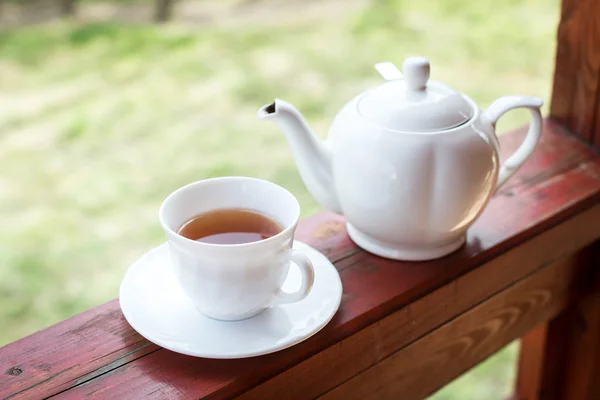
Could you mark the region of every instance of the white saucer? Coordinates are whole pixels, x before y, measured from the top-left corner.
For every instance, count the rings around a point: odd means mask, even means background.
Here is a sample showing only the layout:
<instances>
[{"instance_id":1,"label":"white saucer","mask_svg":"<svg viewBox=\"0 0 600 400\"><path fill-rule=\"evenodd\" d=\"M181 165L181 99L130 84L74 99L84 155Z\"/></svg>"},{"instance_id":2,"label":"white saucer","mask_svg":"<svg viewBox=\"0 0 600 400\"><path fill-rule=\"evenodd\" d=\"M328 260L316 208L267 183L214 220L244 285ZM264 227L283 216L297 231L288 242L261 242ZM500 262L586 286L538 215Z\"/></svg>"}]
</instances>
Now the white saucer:
<instances>
[{"instance_id":1,"label":"white saucer","mask_svg":"<svg viewBox=\"0 0 600 400\"><path fill-rule=\"evenodd\" d=\"M306 244L295 241L294 248L306 251L315 268L315 283L309 295L300 302L272 307L254 317L241 321L227 322L210 319L197 311L179 287L171 268L169 249L166 243L154 248L139 259L129 268L121 284L119 301L123 314L131 326L146 339L160 346L175 352L198 357L227 359L251 357L275 352L299 343L321 330L332 318L340 305L342 294L341 280L336 269L324 255ZM287 291L292 291L299 287L301 276L296 266L291 266L289 275L283 287Z\"/></svg>"}]
</instances>

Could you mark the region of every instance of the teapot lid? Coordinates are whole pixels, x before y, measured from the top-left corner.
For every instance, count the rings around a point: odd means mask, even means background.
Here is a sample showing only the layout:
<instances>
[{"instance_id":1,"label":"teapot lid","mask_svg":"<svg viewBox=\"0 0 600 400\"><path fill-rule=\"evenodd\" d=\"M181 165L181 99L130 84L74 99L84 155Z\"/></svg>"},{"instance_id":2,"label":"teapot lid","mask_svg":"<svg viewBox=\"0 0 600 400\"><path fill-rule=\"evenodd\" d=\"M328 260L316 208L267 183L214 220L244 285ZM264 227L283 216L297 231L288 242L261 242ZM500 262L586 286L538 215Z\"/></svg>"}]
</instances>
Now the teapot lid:
<instances>
[{"instance_id":1,"label":"teapot lid","mask_svg":"<svg viewBox=\"0 0 600 400\"><path fill-rule=\"evenodd\" d=\"M379 63L374 66L387 82L367 92L361 97L357 106L359 114L380 126L393 130L419 132L432 132L450 129L463 124L471 118L474 111L471 105L462 94L443 84L433 81L429 81L430 71L429 61L423 57L409 57L403 62L402 73L390 62Z\"/></svg>"}]
</instances>

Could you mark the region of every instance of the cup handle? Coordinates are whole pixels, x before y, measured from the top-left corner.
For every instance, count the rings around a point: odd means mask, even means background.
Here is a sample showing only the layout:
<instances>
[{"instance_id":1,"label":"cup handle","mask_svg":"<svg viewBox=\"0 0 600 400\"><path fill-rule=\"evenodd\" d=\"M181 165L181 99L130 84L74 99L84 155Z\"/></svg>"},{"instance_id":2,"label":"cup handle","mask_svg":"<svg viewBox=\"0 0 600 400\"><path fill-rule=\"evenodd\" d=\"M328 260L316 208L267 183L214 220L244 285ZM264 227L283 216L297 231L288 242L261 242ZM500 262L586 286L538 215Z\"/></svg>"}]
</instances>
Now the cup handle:
<instances>
[{"instance_id":1,"label":"cup handle","mask_svg":"<svg viewBox=\"0 0 600 400\"><path fill-rule=\"evenodd\" d=\"M300 250L291 249L286 256L288 260L297 265L300 270L302 277L302 282L300 288L295 292L289 293L279 289L276 294L272 305L277 305L297 302L305 298L311 290L314 282L314 268L312 263L306 254Z\"/></svg>"}]
</instances>

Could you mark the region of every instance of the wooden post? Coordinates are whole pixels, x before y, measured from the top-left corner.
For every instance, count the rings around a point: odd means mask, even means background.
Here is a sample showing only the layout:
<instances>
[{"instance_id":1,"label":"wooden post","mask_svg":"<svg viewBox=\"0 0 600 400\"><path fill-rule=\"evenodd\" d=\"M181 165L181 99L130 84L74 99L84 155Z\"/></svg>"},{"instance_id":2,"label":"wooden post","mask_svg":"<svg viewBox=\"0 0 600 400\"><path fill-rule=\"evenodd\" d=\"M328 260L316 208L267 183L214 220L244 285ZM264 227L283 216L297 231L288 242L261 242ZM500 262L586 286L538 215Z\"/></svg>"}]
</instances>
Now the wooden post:
<instances>
[{"instance_id":1,"label":"wooden post","mask_svg":"<svg viewBox=\"0 0 600 400\"><path fill-rule=\"evenodd\" d=\"M156 5L155 14L154 18L156 22L164 22L169 20L172 16L173 10L174 0L156 0Z\"/></svg>"},{"instance_id":2,"label":"wooden post","mask_svg":"<svg viewBox=\"0 0 600 400\"><path fill-rule=\"evenodd\" d=\"M583 277L575 280L582 283L572 289L573 297L570 307L558 317L533 330L522 339L515 399L534 400L575 399L580 400L600 398L600 279L595 271L600 267L600 243L582 259L579 272ZM593 0L562 0L561 17L557 34L557 51L550 116L559 122L584 141L600 149L600 2ZM594 286L585 286L590 282L595 282Z\"/></svg>"},{"instance_id":3,"label":"wooden post","mask_svg":"<svg viewBox=\"0 0 600 400\"><path fill-rule=\"evenodd\" d=\"M593 0L562 0L561 18L558 29L556 63L550 113L552 117L560 122L581 138L586 141L600 147L600 28L600 2Z\"/></svg>"},{"instance_id":4,"label":"wooden post","mask_svg":"<svg viewBox=\"0 0 600 400\"><path fill-rule=\"evenodd\" d=\"M600 399L600 271L600 243L596 243L587 253L583 254L574 281L580 283L572 288L572 299L569 307L556 318L530 332L522 341L515 399L521 400ZM561 17L557 34L557 51L550 116L559 122L584 141L600 149L600 28L600 2L593 0L562 0Z\"/></svg>"},{"instance_id":5,"label":"wooden post","mask_svg":"<svg viewBox=\"0 0 600 400\"><path fill-rule=\"evenodd\" d=\"M513 396L512 400L528 400L537 399L541 390L542 380L541 373L543 369L542 366L546 361L546 357L547 348L546 343L548 324L544 323L531 331L521 339L521 349L518 367L519 374L517 375L516 389L518 396Z\"/></svg>"},{"instance_id":6,"label":"wooden post","mask_svg":"<svg viewBox=\"0 0 600 400\"><path fill-rule=\"evenodd\" d=\"M574 272L574 285L571 290L571 305L556 318L536 328L522 339L516 395L513 399L524 400L587 400L598 399L600 395L600 270L600 241L580 254L578 267Z\"/></svg>"}]
</instances>

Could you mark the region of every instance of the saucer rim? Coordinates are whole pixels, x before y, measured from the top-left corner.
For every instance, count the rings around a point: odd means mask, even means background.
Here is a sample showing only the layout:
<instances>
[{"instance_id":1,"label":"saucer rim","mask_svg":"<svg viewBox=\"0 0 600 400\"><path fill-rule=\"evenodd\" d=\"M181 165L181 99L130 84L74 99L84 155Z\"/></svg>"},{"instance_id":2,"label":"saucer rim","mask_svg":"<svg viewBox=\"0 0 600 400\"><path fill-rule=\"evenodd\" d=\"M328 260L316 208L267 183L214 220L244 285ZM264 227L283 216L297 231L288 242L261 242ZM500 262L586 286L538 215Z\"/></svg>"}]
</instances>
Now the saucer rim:
<instances>
[{"instance_id":1,"label":"saucer rim","mask_svg":"<svg viewBox=\"0 0 600 400\"><path fill-rule=\"evenodd\" d=\"M287 349L307 340L325 328L337 313L339 309L343 295L343 287L339 273L332 262L322 253L313 247L299 240L294 240L293 248L298 250L297 244L301 249L303 247L316 255L323 257L328 263L320 267L325 268L332 268L335 270L336 282L340 294L329 316L321 322L317 328L308 335L302 335L298 336L283 346L279 347L273 347L268 350L258 350L250 352L241 353L218 353L196 352L174 347L159 339L152 339L144 334L131 320L122 306L121 301L124 284L130 272L136 265L136 264L150 253L163 246L169 251L168 242L164 242L154 247L134 261L127 270L121 282L119 289L119 305L122 314L131 327L141 336L150 342L162 348L184 355L202 358L213 359L236 359L251 358L274 353L280 351ZM241 321L218 321L222 323L233 324ZM201 314L202 318L210 319L211 318ZM262 313L258 314L247 319L254 318ZM316 264L321 265L321 263Z\"/></svg>"}]
</instances>

